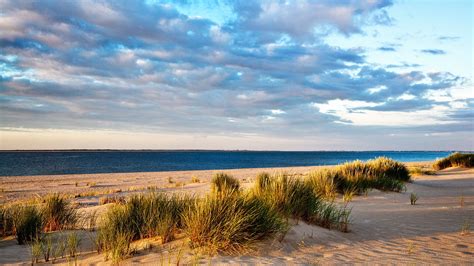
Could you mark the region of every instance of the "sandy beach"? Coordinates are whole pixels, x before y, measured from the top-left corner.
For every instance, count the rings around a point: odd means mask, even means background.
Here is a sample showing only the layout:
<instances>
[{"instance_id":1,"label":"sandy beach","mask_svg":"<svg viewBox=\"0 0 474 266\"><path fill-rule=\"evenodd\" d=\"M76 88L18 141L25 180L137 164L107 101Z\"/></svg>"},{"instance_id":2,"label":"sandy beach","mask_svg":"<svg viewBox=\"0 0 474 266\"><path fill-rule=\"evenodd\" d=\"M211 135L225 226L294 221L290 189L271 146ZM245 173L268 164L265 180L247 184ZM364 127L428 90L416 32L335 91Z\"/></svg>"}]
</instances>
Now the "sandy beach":
<instances>
[{"instance_id":1,"label":"sandy beach","mask_svg":"<svg viewBox=\"0 0 474 266\"><path fill-rule=\"evenodd\" d=\"M449 168L432 175L415 176L412 183L407 183L407 191L400 193L372 190L367 195L357 196L348 204L352 209L352 220L349 233L344 233L294 221L290 230L282 241L268 240L257 245L254 251L236 256L217 255L212 257L200 255L191 250L179 239L165 245L153 244L148 250L141 250L131 258L125 260L123 264L141 264L174 263L178 260L185 264L292 264L389 263L398 263L471 264L474 260L474 233L470 233L474 219L474 169ZM1 197L2 202L28 198L53 192L58 192L75 194L81 212L89 212L93 210L104 211L108 205L98 205L99 198L104 195L121 195L154 189L165 192L183 192L198 194L208 192L210 177L214 171L183 171L179 172L38 176L8 177L0 177ZM13 238L0 240L0 264L30 264L30 252L27 246L19 246ZM250 185L257 172L266 171L270 172L283 171L298 176L318 167L293 167L291 168L247 169L225 170L240 180L244 188ZM81 239L81 254L78 258L78 264L110 264L110 261L104 261L104 256L93 251L91 240L92 232L80 231ZM410 205L409 195L413 192L420 196L416 205ZM427 162L406 164L410 166L428 166ZM191 182L192 177L198 178L200 182ZM68 263L63 259L57 263ZM341 198L336 201L342 204Z\"/></svg>"}]
</instances>

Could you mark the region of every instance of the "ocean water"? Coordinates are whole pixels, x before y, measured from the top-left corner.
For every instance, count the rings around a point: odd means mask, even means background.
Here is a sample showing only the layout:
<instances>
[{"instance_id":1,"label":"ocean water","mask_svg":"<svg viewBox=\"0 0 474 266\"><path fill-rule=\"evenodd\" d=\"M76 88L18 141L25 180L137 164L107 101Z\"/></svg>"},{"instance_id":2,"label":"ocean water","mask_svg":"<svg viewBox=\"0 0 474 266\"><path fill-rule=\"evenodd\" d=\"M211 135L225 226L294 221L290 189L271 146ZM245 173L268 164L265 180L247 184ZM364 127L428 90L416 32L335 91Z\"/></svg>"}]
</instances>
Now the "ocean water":
<instances>
[{"instance_id":1,"label":"ocean water","mask_svg":"<svg viewBox=\"0 0 474 266\"><path fill-rule=\"evenodd\" d=\"M429 161L449 155L452 151L400 151L328 152L324 151L306 152L260 151L43 151L39 152L0 152L0 176L42 175L104 173L167 171L225 169L274 167L332 165L354 160L368 160L381 156L385 156L402 162L421 161Z\"/></svg>"}]
</instances>

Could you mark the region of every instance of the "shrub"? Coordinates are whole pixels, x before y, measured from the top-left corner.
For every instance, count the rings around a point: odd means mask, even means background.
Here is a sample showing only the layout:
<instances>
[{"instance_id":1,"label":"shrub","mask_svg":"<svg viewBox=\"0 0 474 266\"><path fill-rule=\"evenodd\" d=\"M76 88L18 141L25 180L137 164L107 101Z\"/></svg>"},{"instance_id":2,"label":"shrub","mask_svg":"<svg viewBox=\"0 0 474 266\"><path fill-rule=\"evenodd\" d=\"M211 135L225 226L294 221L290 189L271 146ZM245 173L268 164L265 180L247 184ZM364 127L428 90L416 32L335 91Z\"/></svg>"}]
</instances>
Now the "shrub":
<instances>
[{"instance_id":1,"label":"shrub","mask_svg":"<svg viewBox=\"0 0 474 266\"><path fill-rule=\"evenodd\" d=\"M325 199L333 199L336 197L338 185L341 181L341 178L338 172L333 169L319 169L321 170L316 170L309 172L307 176L307 180L308 184L312 187L313 191L319 196Z\"/></svg>"},{"instance_id":2,"label":"shrub","mask_svg":"<svg viewBox=\"0 0 474 266\"><path fill-rule=\"evenodd\" d=\"M11 212L14 229L18 243L21 245L32 241L39 238L41 234L41 229L43 224L41 214L35 206L21 205L13 205L10 210Z\"/></svg>"},{"instance_id":3,"label":"shrub","mask_svg":"<svg viewBox=\"0 0 474 266\"><path fill-rule=\"evenodd\" d=\"M78 218L76 210L71 204L70 201L63 196L59 194L54 194L46 196L44 200L44 204L42 205L41 212L44 219L45 231L53 231L60 230L68 228L73 228L76 224Z\"/></svg>"},{"instance_id":4,"label":"shrub","mask_svg":"<svg viewBox=\"0 0 474 266\"><path fill-rule=\"evenodd\" d=\"M190 239L193 246L205 246L211 251L237 252L248 248L254 241L271 236L286 230L286 223L279 214L264 202L257 198L246 195L235 194L232 190L224 189L220 194L212 193L208 195L203 199L196 201L194 206L184 216L185 232Z\"/></svg>"},{"instance_id":5,"label":"shrub","mask_svg":"<svg viewBox=\"0 0 474 266\"><path fill-rule=\"evenodd\" d=\"M211 183L211 191L219 193L224 191L225 190L235 191L233 192L239 191L240 185L239 181L230 175L229 175L225 173L221 172L219 173L215 173L212 178Z\"/></svg>"},{"instance_id":6,"label":"shrub","mask_svg":"<svg viewBox=\"0 0 474 266\"><path fill-rule=\"evenodd\" d=\"M474 154L462 154L457 152L452 154L445 158L437 160L433 165L434 170L440 170L451 167L466 167L470 168L474 167Z\"/></svg>"}]
</instances>

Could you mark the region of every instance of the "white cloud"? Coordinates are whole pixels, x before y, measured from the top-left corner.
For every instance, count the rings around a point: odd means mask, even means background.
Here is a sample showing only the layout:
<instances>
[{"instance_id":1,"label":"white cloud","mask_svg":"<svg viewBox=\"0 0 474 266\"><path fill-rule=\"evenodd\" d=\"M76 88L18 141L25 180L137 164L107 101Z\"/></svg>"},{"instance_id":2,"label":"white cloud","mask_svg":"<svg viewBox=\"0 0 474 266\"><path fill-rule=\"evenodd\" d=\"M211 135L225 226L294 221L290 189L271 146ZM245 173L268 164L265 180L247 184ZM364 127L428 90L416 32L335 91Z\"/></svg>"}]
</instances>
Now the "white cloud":
<instances>
[{"instance_id":1,"label":"white cloud","mask_svg":"<svg viewBox=\"0 0 474 266\"><path fill-rule=\"evenodd\" d=\"M458 122L447 117L455 110L449 107L438 105L426 110L420 110L407 112L399 111L382 111L366 109L366 108L379 106L384 103L379 103L359 101L343 100L338 99L336 100L331 100L324 104L311 104L315 107L318 108L321 113L334 115L340 118L336 123L350 124L358 126L396 126L401 127L443 124L451 124Z\"/></svg>"},{"instance_id":2,"label":"white cloud","mask_svg":"<svg viewBox=\"0 0 474 266\"><path fill-rule=\"evenodd\" d=\"M382 86L379 86L367 89L367 93L368 92L371 94L377 93L383 90L386 90L387 88L388 87L384 85L380 85Z\"/></svg>"},{"instance_id":3,"label":"white cloud","mask_svg":"<svg viewBox=\"0 0 474 266\"><path fill-rule=\"evenodd\" d=\"M278 109L272 109L271 112L274 116L275 115L285 114L286 112L282 110Z\"/></svg>"},{"instance_id":4,"label":"white cloud","mask_svg":"<svg viewBox=\"0 0 474 266\"><path fill-rule=\"evenodd\" d=\"M403 93L403 94L397 97L396 100L411 100L416 98L416 96L412 94L408 93Z\"/></svg>"}]
</instances>

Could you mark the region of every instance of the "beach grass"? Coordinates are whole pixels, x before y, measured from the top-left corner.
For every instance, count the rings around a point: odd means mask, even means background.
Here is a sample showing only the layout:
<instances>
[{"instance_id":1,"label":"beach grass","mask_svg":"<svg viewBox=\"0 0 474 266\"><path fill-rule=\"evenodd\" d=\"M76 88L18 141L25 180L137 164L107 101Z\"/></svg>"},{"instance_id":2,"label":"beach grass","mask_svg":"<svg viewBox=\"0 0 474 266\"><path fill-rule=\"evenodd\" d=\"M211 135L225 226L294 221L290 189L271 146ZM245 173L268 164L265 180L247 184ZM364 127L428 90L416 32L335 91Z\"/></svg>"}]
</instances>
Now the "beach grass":
<instances>
[{"instance_id":1,"label":"beach grass","mask_svg":"<svg viewBox=\"0 0 474 266\"><path fill-rule=\"evenodd\" d=\"M132 195L124 204L115 204L110 207L106 213L99 227L98 241L99 249L105 251L106 255L111 255L113 260L120 259L130 254L130 244L134 240L158 236L162 238L162 243L168 242L174 239L174 235L177 229L183 227L182 214L194 200L192 197L184 195L169 195L161 193L150 192L145 194Z\"/></svg>"},{"instance_id":2,"label":"beach grass","mask_svg":"<svg viewBox=\"0 0 474 266\"><path fill-rule=\"evenodd\" d=\"M14 231L17 241L19 245L30 243L35 240L40 238L41 236L43 225L43 221L41 213L36 206L30 205L12 205L9 209L9 214L12 220Z\"/></svg>"},{"instance_id":3,"label":"beach grass","mask_svg":"<svg viewBox=\"0 0 474 266\"><path fill-rule=\"evenodd\" d=\"M84 219L87 228L95 228L97 222L99 226L95 243L98 251L103 253L115 263L135 253L133 242L137 240L158 237L163 244L184 235L192 247L202 247L211 252L239 253L251 249L258 240L282 236L288 231L290 224L296 220L323 227L348 232L351 221L351 210L348 205L354 195L374 188L391 191L403 191L405 182L410 180L410 173L403 164L383 157L365 162L361 161L348 162L330 169L313 170L304 176L294 176L281 172L271 174L264 172L258 174L252 187L247 190L241 189L239 180L224 172L215 173L211 180L211 191L204 196L199 198L183 194L172 194L158 193L153 188L143 193L135 193L129 196L103 197L99 198L99 204L111 203L104 214L98 220L96 212L91 219ZM35 201L34 205L6 207L2 207L0 213L2 234L15 232L19 243L28 243L40 239L43 232L75 228L78 219L78 215L69 198L59 194L52 194ZM65 240L65 249L72 258L78 254L73 248L75 240ZM344 194L344 205L338 204L336 200L338 193ZM190 182L199 182L196 177Z\"/></svg>"},{"instance_id":4,"label":"beach grass","mask_svg":"<svg viewBox=\"0 0 474 266\"><path fill-rule=\"evenodd\" d=\"M240 187L240 183L239 180L228 174L221 172L219 172L214 174L211 180L211 191L214 192L221 193L219 192L224 192L225 190L229 190L234 192L238 192Z\"/></svg>"},{"instance_id":5,"label":"beach grass","mask_svg":"<svg viewBox=\"0 0 474 266\"><path fill-rule=\"evenodd\" d=\"M470 153L471 154L464 154L456 152L444 158L438 160L434 162L433 167L436 170L440 170L451 167L465 167L470 168L474 167L474 154Z\"/></svg>"},{"instance_id":6,"label":"beach grass","mask_svg":"<svg viewBox=\"0 0 474 266\"><path fill-rule=\"evenodd\" d=\"M256 240L262 239L285 231L287 226L285 221L282 216L267 204L258 198L252 197L246 194L241 194L229 189L225 189L218 193L211 193L202 199L196 201L194 206L184 214L185 233L189 238L193 247L204 247L211 252L215 252L220 251L230 253L237 253L249 249Z\"/></svg>"},{"instance_id":7,"label":"beach grass","mask_svg":"<svg viewBox=\"0 0 474 266\"><path fill-rule=\"evenodd\" d=\"M44 198L44 202L41 206L41 213L44 220L44 227L45 231L54 231L61 230L69 228L74 228L78 219L76 208L72 206L71 202L64 196L60 194L56 193L54 194L48 195Z\"/></svg>"},{"instance_id":8,"label":"beach grass","mask_svg":"<svg viewBox=\"0 0 474 266\"><path fill-rule=\"evenodd\" d=\"M399 192L405 189L404 182L410 181L410 174L405 165L391 159L383 157L378 158L365 162L358 160L339 165L332 169L320 169L312 171L307 174L306 179L316 194L326 199L333 199L337 193L345 193L348 191L359 194L364 193L373 188L385 191L392 191Z\"/></svg>"}]
</instances>

